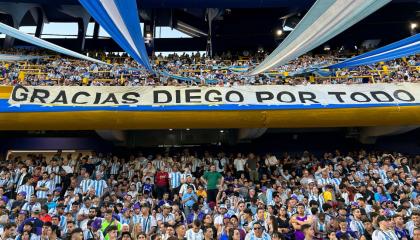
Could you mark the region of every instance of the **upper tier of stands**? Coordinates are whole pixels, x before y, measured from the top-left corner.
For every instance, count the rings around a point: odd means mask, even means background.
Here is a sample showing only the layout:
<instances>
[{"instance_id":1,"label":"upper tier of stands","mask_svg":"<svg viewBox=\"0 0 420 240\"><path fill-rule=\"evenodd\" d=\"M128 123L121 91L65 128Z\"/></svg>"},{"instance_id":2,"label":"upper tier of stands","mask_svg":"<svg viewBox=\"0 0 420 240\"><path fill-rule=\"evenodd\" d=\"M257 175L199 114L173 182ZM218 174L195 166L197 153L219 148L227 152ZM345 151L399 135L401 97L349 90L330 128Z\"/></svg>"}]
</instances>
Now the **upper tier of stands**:
<instances>
[{"instance_id":1,"label":"upper tier of stands","mask_svg":"<svg viewBox=\"0 0 420 240\"><path fill-rule=\"evenodd\" d=\"M318 84L343 84L409 82L419 82L420 61L417 55L386 62L382 62L374 65L358 67L353 69L343 69L331 72L328 76L307 70L339 62L343 58L338 58L334 55L305 55L281 67L257 76L247 76L248 70L254 67L265 57L261 54L249 56L235 56L227 54L210 59L198 53L194 55L181 55L173 54L166 56L158 55L153 57L153 65L158 74L152 75L141 67L130 58L124 55L90 53L89 55L102 60L110 65L99 65L84 61L71 59L55 55L50 55L46 52L22 52L22 50L13 50L5 53L12 54L46 56L44 58L32 61L0 62L1 75L0 84L8 86L17 84L26 85L78 86L82 85L99 86L162 86L195 85L199 86L210 85L226 86L249 85L295 85Z\"/></svg>"}]
</instances>

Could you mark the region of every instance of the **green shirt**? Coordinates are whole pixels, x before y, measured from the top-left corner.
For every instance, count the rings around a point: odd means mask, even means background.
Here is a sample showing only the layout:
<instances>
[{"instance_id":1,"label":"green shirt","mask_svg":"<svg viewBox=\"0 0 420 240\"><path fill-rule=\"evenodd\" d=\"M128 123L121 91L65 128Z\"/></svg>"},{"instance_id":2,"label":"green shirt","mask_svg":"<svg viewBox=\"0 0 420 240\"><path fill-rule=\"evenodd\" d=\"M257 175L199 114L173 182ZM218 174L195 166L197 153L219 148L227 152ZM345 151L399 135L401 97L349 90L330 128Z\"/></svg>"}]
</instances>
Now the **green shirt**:
<instances>
[{"instance_id":1,"label":"green shirt","mask_svg":"<svg viewBox=\"0 0 420 240\"><path fill-rule=\"evenodd\" d=\"M111 223L104 219L104 221L102 223L101 227L101 231L105 234L104 232L107 228L109 226L115 225L114 221L111 222ZM119 222L117 222L118 233L119 232L121 232L122 226L123 225ZM109 235L108 233L104 236L105 238L105 240L108 240L109 239Z\"/></svg>"},{"instance_id":2,"label":"green shirt","mask_svg":"<svg viewBox=\"0 0 420 240\"><path fill-rule=\"evenodd\" d=\"M203 177L207 182L207 189L211 190L216 189L217 189L217 187L219 179L223 177L219 172L205 172Z\"/></svg>"}]
</instances>

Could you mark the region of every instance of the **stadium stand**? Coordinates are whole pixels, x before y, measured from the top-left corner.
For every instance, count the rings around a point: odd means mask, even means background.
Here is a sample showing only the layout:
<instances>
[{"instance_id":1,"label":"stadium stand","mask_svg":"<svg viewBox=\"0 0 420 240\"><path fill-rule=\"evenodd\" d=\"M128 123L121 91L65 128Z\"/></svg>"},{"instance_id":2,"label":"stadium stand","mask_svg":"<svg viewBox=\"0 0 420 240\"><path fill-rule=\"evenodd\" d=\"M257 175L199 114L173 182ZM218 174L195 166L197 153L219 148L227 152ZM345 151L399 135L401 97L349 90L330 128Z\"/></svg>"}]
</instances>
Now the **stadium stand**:
<instances>
[{"instance_id":1,"label":"stadium stand","mask_svg":"<svg viewBox=\"0 0 420 240\"><path fill-rule=\"evenodd\" d=\"M312 237L319 239L370 239L376 235L388 235L396 239L412 239L418 233L420 209L418 165L420 158L397 153L357 151L345 153L339 151L327 152L318 156L306 151L298 154L258 154L241 152L205 151L199 154L190 149L186 149L181 152L159 152L154 155L140 154L123 157L111 154L66 155L59 152L52 157L47 159L41 155L30 154L22 158L11 155L1 165L0 189L3 224L1 238L32 239L116 239L116 234L123 239L201 239L301 239ZM308 231L307 226L315 227Z\"/></svg>"},{"instance_id":2,"label":"stadium stand","mask_svg":"<svg viewBox=\"0 0 420 240\"><path fill-rule=\"evenodd\" d=\"M420 45L418 0L233 0L18 0L14 1L0 0L0 93L0 240L420 240ZM56 32L43 31L56 25Z\"/></svg>"},{"instance_id":3,"label":"stadium stand","mask_svg":"<svg viewBox=\"0 0 420 240\"><path fill-rule=\"evenodd\" d=\"M304 70L317 66L332 64L338 61L333 55L321 56L304 56L281 67L256 76L247 76L247 70L258 64L259 60L258 56L246 57L228 57L224 54L211 60L203 55L183 55L179 56L175 54L164 57L160 55L155 57L155 67L159 70L157 76L151 75L145 69L140 67L129 57L119 57L111 54L107 56L101 56L106 61L115 65L111 66L94 64L85 61L69 59L58 56L51 56L50 59L27 61L19 63L4 63L0 65L2 72L1 85L12 85L16 84L38 86L160 86L175 86L190 85L201 86L210 85L227 86L250 85L290 85L380 83L419 82L419 61L417 55L367 66L358 67L351 69L341 69L331 73L331 76L320 76ZM290 74L298 71L296 75Z\"/></svg>"}]
</instances>

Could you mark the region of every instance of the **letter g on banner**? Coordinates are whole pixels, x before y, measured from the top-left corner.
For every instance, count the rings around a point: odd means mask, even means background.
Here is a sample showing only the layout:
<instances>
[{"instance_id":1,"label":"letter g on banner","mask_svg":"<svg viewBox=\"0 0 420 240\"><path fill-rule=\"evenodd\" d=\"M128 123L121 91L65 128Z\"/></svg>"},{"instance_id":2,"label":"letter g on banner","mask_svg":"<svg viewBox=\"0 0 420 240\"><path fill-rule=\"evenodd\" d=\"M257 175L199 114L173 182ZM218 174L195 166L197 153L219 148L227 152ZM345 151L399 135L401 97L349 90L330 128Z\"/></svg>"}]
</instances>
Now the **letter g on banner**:
<instances>
[{"instance_id":1,"label":"letter g on banner","mask_svg":"<svg viewBox=\"0 0 420 240\"><path fill-rule=\"evenodd\" d=\"M28 94L29 90L27 88L20 85L18 85L14 87L11 95L11 100L18 102L20 102L27 101L28 97Z\"/></svg>"}]
</instances>

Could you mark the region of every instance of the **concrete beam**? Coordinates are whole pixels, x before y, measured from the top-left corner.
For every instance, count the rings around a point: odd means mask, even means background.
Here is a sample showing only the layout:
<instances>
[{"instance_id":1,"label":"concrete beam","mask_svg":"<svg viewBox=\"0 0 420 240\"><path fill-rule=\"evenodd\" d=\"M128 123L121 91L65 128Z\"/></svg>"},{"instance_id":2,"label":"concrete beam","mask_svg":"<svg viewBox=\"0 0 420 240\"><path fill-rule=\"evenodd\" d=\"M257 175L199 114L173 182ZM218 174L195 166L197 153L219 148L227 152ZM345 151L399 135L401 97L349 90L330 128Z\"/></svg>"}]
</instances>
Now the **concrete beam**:
<instances>
[{"instance_id":1,"label":"concrete beam","mask_svg":"<svg viewBox=\"0 0 420 240\"><path fill-rule=\"evenodd\" d=\"M238 141L245 141L255 139L261 137L267 130L267 128L252 128L250 129L240 129L238 135Z\"/></svg>"},{"instance_id":2,"label":"concrete beam","mask_svg":"<svg viewBox=\"0 0 420 240\"><path fill-rule=\"evenodd\" d=\"M383 126L367 127L361 128L360 136L359 137L359 141L364 144L374 144L376 141L378 137L385 136L389 136L403 134L418 128L420 126L416 125L412 126Z\"/></svg>"},{"instance_id":3,"label":"concrete beam","mask_svg":"<svg viewBox=\"0 0 420 240\"><path fill-rule=\"evenodd\" d=\"M127 139L126 140L126 135L124 131L110 130L96 130L96 132L101 138L105 140L110 141L117 143L125 143Z\"/></svg>"},{"instance_id":4,"label":"concrete beam","mask_svg":"<svg viewBox=\"0 0 420 240\"><path fill-rule=\"evenodd\" d=\"M6 23L7 24L12 27L18 29L20 26L23 18L26 14L26 13L32 9L39 8L40 8L40 4L22 3L1 2L3 3L0 3L0 12L7 14L11 16L11 21ZM14 38L10 37L11 36L6 36L6 37L3 44L3 48L9 48L13 47L14 43Z\"/></svg>"},{"instance_id":5,"label":"concrete beam","mask_svg":"<svg viewBox=\"0 0 420 240\"><path fill-rule=\"evenodd\" d=\"M81 6L71 5L62 5L60 11L64 13L77 19L78 27L78 36L77 40L79 48L80 51L84 51L86 39L86 34L88 25L91 18L90 14Z\"/></svg>"}]
</instances>

